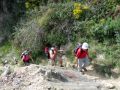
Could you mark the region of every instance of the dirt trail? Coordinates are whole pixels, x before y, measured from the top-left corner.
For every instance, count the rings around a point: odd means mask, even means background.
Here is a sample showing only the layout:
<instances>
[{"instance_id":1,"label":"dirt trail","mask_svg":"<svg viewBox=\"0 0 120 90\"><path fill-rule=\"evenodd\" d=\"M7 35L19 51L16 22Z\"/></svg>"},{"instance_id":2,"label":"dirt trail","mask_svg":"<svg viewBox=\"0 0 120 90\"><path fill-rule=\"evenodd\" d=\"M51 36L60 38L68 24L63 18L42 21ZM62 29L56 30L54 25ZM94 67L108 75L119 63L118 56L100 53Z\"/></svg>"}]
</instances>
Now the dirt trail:
<instances>
[{"instance_id":1,"label":"dirt trail","mask_svg":"<svg viewBox=\"0 0 120 90\"><path fill-rule=\"evenodd\" d=\"M56 67L51 66L47 66L37 65L32 64L29 66L22 67L16 68L15 68L13 73L10 74L5 76L1 76L0 79L0 90L120 90L119 87L120 83L120 79L116 80L104 80L96 76L91 76L89 70L86 74L82 75L81 73L74 69L70 69L62 68L55 66Z\"/></svg>"}]
</instances>

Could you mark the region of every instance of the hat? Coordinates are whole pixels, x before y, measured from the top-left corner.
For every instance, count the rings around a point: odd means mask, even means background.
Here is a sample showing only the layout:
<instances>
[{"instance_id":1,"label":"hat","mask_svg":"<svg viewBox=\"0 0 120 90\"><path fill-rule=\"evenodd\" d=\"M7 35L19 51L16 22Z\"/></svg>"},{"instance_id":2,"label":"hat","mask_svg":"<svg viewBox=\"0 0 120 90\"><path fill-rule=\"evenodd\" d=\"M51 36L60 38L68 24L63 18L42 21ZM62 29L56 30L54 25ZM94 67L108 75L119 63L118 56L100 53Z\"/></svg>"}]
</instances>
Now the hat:
<instances>
[{"instance_id":1,"label":"hat","mask_svg":"<svg viewBox=\"0 0 120 90\"><path fill-rule=\"evenodd\" d=\"M54 47L51 47L51 50L54 50Z\"/></svg>"},{"instance_id":2,"label":"hat","mask_svg":"<svg viewBox=\"0 0 120 90\"><path fill-rule=\"evenodd\" d=\"M82 46L82 49L88 49L89 46L88 43L84 42Z\"/></svg>"}]
</instances>

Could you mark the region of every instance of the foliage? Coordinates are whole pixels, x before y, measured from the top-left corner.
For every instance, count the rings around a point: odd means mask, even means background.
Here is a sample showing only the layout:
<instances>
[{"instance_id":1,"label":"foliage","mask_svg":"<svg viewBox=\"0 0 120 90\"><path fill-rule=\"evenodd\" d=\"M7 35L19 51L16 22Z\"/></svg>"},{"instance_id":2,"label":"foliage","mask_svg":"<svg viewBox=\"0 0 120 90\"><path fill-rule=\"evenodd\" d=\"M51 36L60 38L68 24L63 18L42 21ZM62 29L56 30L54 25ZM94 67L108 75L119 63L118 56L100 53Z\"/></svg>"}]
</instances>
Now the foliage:
<instances>
[{"instance_id":1,"label":"foliage","mask_svg":"<svg viewBox=\"0 0 120 90\"><path fill-rule=\"evenodd\" d=\"M89 11L89 7L85 5L83 5L80 3L74 3L74 5L73 16L77 19L79 19L83 13L85 13L88 9Z\"/></svg>"},{"instance_id":2,"label":"foliage","mask_svg":"<svg viewBox=\"0 0 120 90\"><path fill-rule=\"evenodd\" d=\"M49 0L26 0L25 4L26 8L26 9L31 10L29 9L34 9L35 7L39 7L41 5L47 5L48 1Z\"/></svg>"},{"instance_id":3,"label":"foliage","mask_svg":"<svg viewBox=\"0 0 120 90\"><path fill-rule=\"evenodd\" d=\"M11 42L5 42L2 46L1 44L0 51L1 49L0 56L0 64L8 63L14 65L12 64L16 64L16 62L20 61L20 54L19 49L18 49L14 47L13 47Z\"/></svg>"},{"instance_id":4,"label":"foliage","mask_svg":"<svg viewBox=\"0 0 120 90\"><path fill-rule=\"evenodd\" d=\"M71 3L69 4L52 4L47 7L49 8L46 8L46 11L41 10L44 8L40 8L42 9L38 11L34 11L35 13L37 12L38 14L34 14L30 21L21 21L21 23L15 28L16 32L15 34L14 32L15 38L14 43L18 46L24 48L30 48L35 51L43 50L42 49L45 43L48 43L52 45L57 45L59 46L63 44L66 44L70 35L72 36L71 24L72 18L71 19L72 11L72 5ZM27 22L24 24L22 23ZM40 15L39 13L40 11ZM42 15L41 13L42 11ZM28 15L30 15L29 13ZM71 20L68 20L69 19Z\"/></svg>"},{"instance_id":5,"label":"foliage","mask_svg":"<svg viewBox=\"0 0 120 90\"><path fill-rule=\"evenodd\" d=\"M0 48L1 54L0 52L0 57L2 57L8 53L11 49L11 44L9 42L5 42Z\"/></svg>"},{"instance_id":6,"label":"foliage","mask_svg":"<svg viewBox=\"0 0 120 90\"><path fill-rule=\"evenodd\" d=\"M99 64L100 65L101 64L105 66L110 66L108 67L113 68L117 66L118 67L120 67L119 65L120 65L119 59L120 57L119 53L120 55L120 50L119 45L113 44L109 45L105 43L101 44L103 43L99 43L95 41L96 42L91 41L93 42L90 42L90 48L89 53L90 51L90 57L92 57L94 61L95 59L98 65ZM99 55L105 55L103 57L105 58L99 58ZM92 46L95 45L97 46Z\"/></svg>"},{"instance_id":7,"label":"foliage","mask_svg":"<svg viewBox=\"0 0 120 90\"><path fill-rule=\"evenodd\" d=\"M117 4L120 4L120 0L116 0Z\"/></svg>"},{"instance_id":8,"label":"foliage","mask_svg":"<svg viewBox=\"0 0 120 90\"><path fill-rule=\"evenodd\" d=\"M73 0L26 0L25 5L27 10L30 10L35 8L39 8L39 6L45 6L52 3L60 3L71 2Z\"/></svg>"},{"instance_id":9,"label":"foliage","mask_svg":"<svg viewBox=\"0 0 120 90\"><path fill-rule=\"evenodd\" d=\"M31 48L33 50L37 50L37 52L40 48L41 50L42 44L41 46L42 42L42 38L44 33L43 34L42 28L41 30L37 24L36 24L34 20L32 21L25 23L27 24L21 25L22 26L18 29L16 26L16 30L19 30L15 32L17 33L13 33L15 34L15 38L14 43L19 47L21 47L25 49L26 48Z\"/></svg>"},{"instance_id":10,"label":"foliage","mask_svg":"<svg viewBox=\"0 0 120 90\"><path fill-rule=\"evenodd\" d=\"M120 23L120 19L117 19L113 20L110 18L109 17L106 21L105 19L99 20L101 21L97 24L95 24L91 29L93 30L91 30L94 37L95 38L100 42L104 42L104 41L108 40L108 42L117 43L119 42L119 38L120 30L119 31Z\"/></svg>"},{"instance_id":11,"label":"foliage","mask_svg":"<svg viewBox=\"0 0 120 90\"><path fill-rule=\"evenodd\" d=\"M24 13L25 15L25 9L24 0L20 1L21 0L12 0L14 1L6 0L1 0L0 3L0 35L6 38L6 39L11 37L11 33L15 32L13 30L13 26L16 25L17 22Z\"/></svg>"},{"instance_id":12,"label":"foliage","mask_svg":"<svg viewBox=\"0 0 120 90\"><path fill-rule=\"evenodd\" d=\"M96 22L100 20L102 18L106 19L108 17L112 17L112 15L114 12L116 5L117 4L115 0L95 0L91 2L90 3L91 13L88 14L88 18L87 16L86 19L90 19L96 21Z\"/></svg>"},{"instance_id":13,"label":"foliage","mask_svg":"<svg viewBox=\"0 0 120 90\"><path fill-rule=\"evenodd\" d=\"M37 9L31 10L32 7L35 7L35 5L31 6L36 2L32 3L29 3L32 5L27 8L30 8L30 11L26 13L27 17L27 21L26 19L22 21L15 27L14 40L14 44L22 48L31 48L33 51L33 58L37 57L38 55L42 55L42 51L45 44L55 45L59 46L67 44L69 42L74 43L79 41L82 42L86 41L87 42L93 43L92 46L96 49L92 49L90 52L92 58L95 59L99 53L103 53L106 57L106 61L104 61L105 65L109 64L113 64L113 66L119 66L120 63L118 62L117 61L119 57L119 53L120 37L120 29L119 31L120 23L120 18L112 19L112 16L115 10L116 5L117 5L116 1L112 0L92 0L93 2L84 0L84 2L73 2L68 0L64 3L50 3L53 1L48 1L50 2L46 4L48 5L42 4L37 6ZM72 47L66 52L71 61L74 57L71 51L72 51L73 47ZM96 43L91 42L95 39ZM36 0L38 1L35 3L39 3L40 0ZM27 0L27 2L26 3L31 1L32 0ZM118 46L114 46L116 43ZM100 44L99 46L97 45Z\"/></svg>"}]
</instances>

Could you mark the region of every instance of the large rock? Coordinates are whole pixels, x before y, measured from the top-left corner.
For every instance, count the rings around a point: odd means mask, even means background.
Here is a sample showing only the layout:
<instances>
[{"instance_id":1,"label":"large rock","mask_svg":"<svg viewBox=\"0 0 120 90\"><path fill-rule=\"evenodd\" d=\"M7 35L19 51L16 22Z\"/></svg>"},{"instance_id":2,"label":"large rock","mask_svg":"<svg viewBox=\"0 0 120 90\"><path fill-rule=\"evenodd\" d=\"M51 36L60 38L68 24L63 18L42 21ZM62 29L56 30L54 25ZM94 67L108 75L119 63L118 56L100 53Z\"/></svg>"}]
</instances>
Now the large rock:
<instances>
[{"instance_id":1,"label":"large rock","mask_svg":"<svg viewBox=\"0 0 120 90\"><path fill-rule=\"evenodd\" d=\"M2 77L6 77L7 75L11 73L10 68L9 64L8 66L7 64L5 67L4 65L3 73L1 75Z\"/></svg>"}]
</instances>

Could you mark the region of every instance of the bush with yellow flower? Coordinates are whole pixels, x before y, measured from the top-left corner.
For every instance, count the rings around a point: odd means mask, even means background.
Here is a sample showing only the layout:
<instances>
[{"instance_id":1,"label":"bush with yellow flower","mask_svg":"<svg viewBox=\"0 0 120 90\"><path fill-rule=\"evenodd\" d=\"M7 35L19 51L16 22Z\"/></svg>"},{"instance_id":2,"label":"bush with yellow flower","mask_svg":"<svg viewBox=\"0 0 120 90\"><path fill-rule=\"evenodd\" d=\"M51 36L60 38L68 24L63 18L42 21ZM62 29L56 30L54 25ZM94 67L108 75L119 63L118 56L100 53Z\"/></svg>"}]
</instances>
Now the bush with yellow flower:
<instances>
[{"instance_id":1,"label":"bush with yellow flower","mask_svg":"<svg viewBox=\"0 0 120 90\"><path fill-rule=\"evenodd\" d=\"M76 18L74 19L79 19L81 15L82 15L84 11L88 10L90 8L86 5L82 5L81 3L75 2L77 3L74 3L73 16Z\"/></svg>"}]
</instances>

